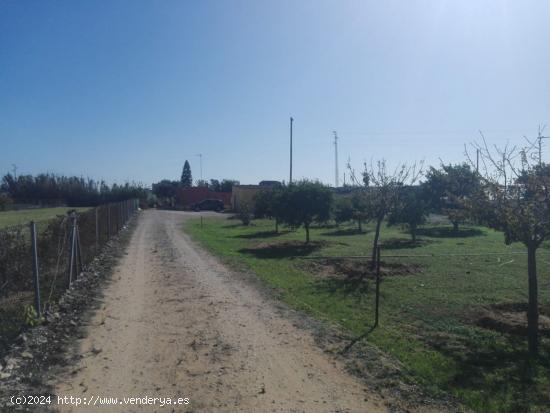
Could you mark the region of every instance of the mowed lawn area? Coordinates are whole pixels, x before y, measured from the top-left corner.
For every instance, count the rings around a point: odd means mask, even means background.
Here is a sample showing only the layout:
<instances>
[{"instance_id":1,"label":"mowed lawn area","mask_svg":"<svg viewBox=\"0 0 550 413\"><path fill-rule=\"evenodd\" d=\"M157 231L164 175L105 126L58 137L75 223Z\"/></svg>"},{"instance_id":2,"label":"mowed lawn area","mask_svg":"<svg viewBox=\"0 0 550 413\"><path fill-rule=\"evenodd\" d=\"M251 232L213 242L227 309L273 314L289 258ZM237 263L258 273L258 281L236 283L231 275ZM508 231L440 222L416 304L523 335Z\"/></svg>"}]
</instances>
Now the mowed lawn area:
<instances>
[{"instance_id":1,"label":"mowed lawn area","mask_svg":"<svg viewBox=\"0 0 550 413\"><path fill-rule=\"evenodd\" d=\"M412 244L408 235L399 228L385 226L381 236L382 276L379 327L366 336L366 340L401 362L403 377L416 382L432 395L451 394L477 412L503 412L550 411L550 249L543 247L538 256L542 341L540 358L535 362L528 361L524 313L527 301L526 251L521 244L505 246L502 234L483 227L461 226L459 234L453 234L451 226L428 225L419 229L418 244ZM364 233L358 233L354 226L332 226L313 228L310 245L304 245L305 234L303 230L291 231L282 227L279 234L274 233L274 222L267 220L255 220L248 228L236 220L205 218L202 229L199 219L187 221L184 229L196 240L230 264L250 269L269 285L278 289L286 302L327 322L339 324L353 336L363 335L372 327L374 313L374 278L365 261L350 259L323 259L307 260L302 257L370 255L374 229L368 224Z\"/></svg>"},{"instance_id":2,"label":"mowed lawn area","mask_svg":"<svg viewBox=\"0 0 550 413\"><path fill-rule=\"evenodd\" d=\"M36 208L13 211L6 211L0 212L0 229L10 226L28 223L33 220L38 224L43 224L59 215L65 215L67 211L74 210L80 212L88 210L88 207L73 208L67 207L55 207L51 208Z\"/></svg>"}]
</instances>

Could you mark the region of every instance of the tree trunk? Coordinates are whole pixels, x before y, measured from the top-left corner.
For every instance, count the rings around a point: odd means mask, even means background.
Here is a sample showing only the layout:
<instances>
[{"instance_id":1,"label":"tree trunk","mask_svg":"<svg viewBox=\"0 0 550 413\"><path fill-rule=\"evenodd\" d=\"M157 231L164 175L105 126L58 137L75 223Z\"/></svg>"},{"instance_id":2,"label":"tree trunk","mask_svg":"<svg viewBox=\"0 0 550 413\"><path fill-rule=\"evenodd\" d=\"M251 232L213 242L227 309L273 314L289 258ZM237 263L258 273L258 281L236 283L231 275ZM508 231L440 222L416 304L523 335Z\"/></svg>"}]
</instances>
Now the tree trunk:
<instances>
[{"instance_id":1,"label":"tree trunk","mask_svg":"<svg viewBox=\"0 0 550 413\"><path fill-rule=\"evenodd\" d=\"M377 248L379 239L380 230L382 222L382 219L377 219L376 226L374 241L373 243L372 256L370 268L372 271L375 267L376 261Z\"/></svg>"},{"instance_id":2,"label":"tree trunk","mask_svg":"<svg viewBox=\"0 0 550 413\"><path fill-rule=\"evenodd\" d=\"M275 218L275 233L278 233L279 231L279 222L277 218Z\"/></svg>"},{"instance_id":3,"label":"tree trunk","mask_svg":"<svg viewBox=\"0 0 550 413\"><path fill-rule=\"evenodd\" d=\"M458 221L454 221L452 222L453 226L453 231L456 235L458 233L459 229L459 223Z\"/></svg>"},{"instance_id":4,"label":"tree trunk","mask_svg":"<svg viewBox=\"0 0 550 413\"><path fill-rule=\"evenodd\" d=\"M416 243L416 234L417 226L415 225L411 225L410 228L410 232L412 239L413 243Z\"/></svg>"},{"instance_id":5,"label":"tree trunk","mask_svg":"<svg viewBox=\"0 0 550 413\"><path fill-rule=\"evenodd\" d=\"M537 247L534 245L528 245L528 285L529 299L527 315L528 323L528 346L530 355L535 357L538 353L538 320L539 316L538 311L538 288L536 262L536 255Z\"/></svg>"},{"instance_id":6,"label":"tree trunk","mask_svg":"<svg viewBox=\"0 0 550 413\"><path fill-rule=\"evenodd\" d=\"M307 225L304 225L306 232L306 244L310 242L309 225L310 224L305 224Z\"/></svg>"},{"instance_id":7,"label":"tree trunk","mask_svg":"<svg viewBox=\"0 0 550 413\"><path fill-rule=\"evenodd\" d=\"M357 220L358 225L358 229L361 234L362 231L362 222L361 220Z\"/></svg>"}]
</instances>

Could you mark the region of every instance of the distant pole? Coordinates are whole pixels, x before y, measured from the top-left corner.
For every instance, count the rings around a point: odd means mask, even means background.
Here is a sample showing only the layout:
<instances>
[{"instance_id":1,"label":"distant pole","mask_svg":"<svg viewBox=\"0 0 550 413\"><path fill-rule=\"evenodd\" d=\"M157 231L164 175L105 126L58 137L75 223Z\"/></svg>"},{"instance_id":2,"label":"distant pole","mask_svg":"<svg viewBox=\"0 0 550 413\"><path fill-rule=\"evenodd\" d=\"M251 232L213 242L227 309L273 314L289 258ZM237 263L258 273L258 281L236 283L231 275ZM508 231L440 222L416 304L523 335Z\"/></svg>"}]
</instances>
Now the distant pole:
<instances>
[{"instance_id":1,"label":"distant pole","mask_svg":"<svg viewBox=\"0 0 550 413\"><path fill-rule=\"evenodd\" d=\"M203 155L202 153L198 153L200 154L195 155L199 157L200 167L200 179L202 182L203 178L203 174L202 159Z\"/></svg>"},{"instance_id":2,"label":"distant pole","mask_svg":"<svg viewBox=\"0 0 550 413\"><path fill-rule=\"evenodd\" d=\"M292 178L293 160L293 121L294 121L293 117L290 117L290 174L289 181L290 185L292 182Z\"/></svg>"},{"instance_id":3,"label":"distant pole","mask_svg":"<svg viewBox=\"0 0 550 413\"><path fill-rule=\"evenodd\" d=\"M479 173L479 163L480 149L476 149L476 172Z\"/></svg>"},{"instance_id":4,"label":"distant pole","mask_svg":"<svg viewBox=\"0 0 550 413\"><path fill-rule=\"evenodd\" d=\"M541 166L542 162L542 137L541 128L539 124L538 137L538 154L539 166Z\"/></svg>"},{"instance_id":5,"label":"distant pole","mask_svg":"<svg viewBox=\"0 0 550 413\"><path fill-rule=\"evenodd\" d=\"M539 167L542 166L542 140L545 139L550 139L550 137L542 136L542 132L543 132L546 126L547 125L543 125L542 128L539 124L539 130L537 140L538 138L538 151Z\"/></svg>"},{"instance_id":6,"label":"distant pole","mask_svg":"<svg viewBox=\"0 0 550 413\"><path fill-rule=\"evenodd\" d=\"M32 260L33 276L33 280L35 296L35 308L38 318L42 317L41 316L41 304L40 297L39 276L39 272L37 250L36 226L34 221L31 221L30 226L31 237L32 249Z\"/></svg>"},{"instance_id":7,"label":"distant pole","mask_svg":"<svg viewBox=\"0 0 550 413\"><path fill-rule=\"evenodd\" d=\"M338 188L339 186L339 180L338 161L338 150L337 143L338 139L337 132L335 131L333 131L334 137L335 157L335 188Z\"/></svg>"},{"instance_id":8,"label":"distant pole","mask_svg":"<svg viewBox=\"0 0 550 413\"><path fill-rule=\"evenodd\" d=\"M17 179L17 170L18 168L16 164L12 164L12 168L14 177L14 179Z\"/></svg>"}]
</instances>

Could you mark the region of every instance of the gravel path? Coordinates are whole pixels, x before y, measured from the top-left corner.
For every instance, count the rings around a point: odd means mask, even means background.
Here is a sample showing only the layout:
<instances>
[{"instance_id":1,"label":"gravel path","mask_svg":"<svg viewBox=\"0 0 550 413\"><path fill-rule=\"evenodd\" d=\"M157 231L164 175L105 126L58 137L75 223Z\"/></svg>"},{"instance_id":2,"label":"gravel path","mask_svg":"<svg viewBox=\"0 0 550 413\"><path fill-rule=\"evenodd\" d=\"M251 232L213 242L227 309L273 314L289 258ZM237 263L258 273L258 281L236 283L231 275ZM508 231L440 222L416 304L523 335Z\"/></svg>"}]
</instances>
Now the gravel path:
<instances>
[{"instance_id":1,"label":"gravel path","mask_svg":"<svg viewBox=\"0 0 550 413\"><path fill-rule=\"evenodd\" d=\"M290 319L281 315L275 302L209 254L195 246L182 231L182 223L191 213L149 210L142 213L125 256L116 269L111 284L106 288L102 306L92 317L85 337L78 342L74 350L80 357L79 365L67 370L59 379L56 389L57 395L71 395L98 401L100 397L146 397L190 398L189 405L167 406L140 406L124 405L104 407L60 406L62 412L100 411L113 412L368 412L386 412L383 402L357 379L346 373L341 365L319 349L308 331L295 327Z\"/></svg>"}]
</instances>

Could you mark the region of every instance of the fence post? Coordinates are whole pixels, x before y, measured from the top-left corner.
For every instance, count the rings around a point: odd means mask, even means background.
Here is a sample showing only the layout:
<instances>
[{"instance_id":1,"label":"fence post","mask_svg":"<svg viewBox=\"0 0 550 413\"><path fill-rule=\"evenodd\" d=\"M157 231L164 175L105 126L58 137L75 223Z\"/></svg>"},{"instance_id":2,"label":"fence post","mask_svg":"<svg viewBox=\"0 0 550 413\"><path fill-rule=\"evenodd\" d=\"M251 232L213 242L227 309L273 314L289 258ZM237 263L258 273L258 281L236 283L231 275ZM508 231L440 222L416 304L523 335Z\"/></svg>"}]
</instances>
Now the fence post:
<instances>
[{"instance_id":1,"label":"fence post","mask_svg":"<svg viewBox=\"0 0 550 413\"><path fill-rule=\"evenodd\" d=\"M375 320L374 327L377 327L379 324L379 309L380 287L380 252L381 250L380 245L377 245L376 252L376 279L375 312Z\"/></svg>"},{"instance_id":2,"label":"fence post","mask_svg":"<svg viewBox=\"0 0 550 413\"><path fill-rule=\"evenodd\" d=\"M111 235L111 212L110 203L107 204L108 218L108 239L110 239Z\"/></svg>"},{"instance_id":3,"label":"fence post","mask_svg":"<svg viewBox=\"0 0 550 413\"><path fill-rule=\"evenodd\" d=\"M72 278L73 268L75 257L75 253L76 231L75 232L76 227L75 218L73 214L72 218L72 222L71 241L70 260L69 269L69 286L70 286L72 282Z\"/></svg>"},{"instance_id":4,"label":"fence post","mask_svg":"<svg viewBox=\"0 0 550 413\"><path fill-rule=\"evenodd\" d=\"M96 245L96 255L99 249L99 235L100 237L99 230L99 212L98 214L99 207L96 207L95 210L95 227Z\"/></svg>"},{"instance_id":5,"label":"fence post","mask_svg":"<svg viewBox=\"0 0 550 413\"><path fill-rule=\"evenodd\" d=\"M76 277L74 278L78 278L79 274L83 272L83 263L81 247L80 236L78 225L78 223L75 217L75 223L76 245L76 253L78 258L75 264L76 264ZM78 264L80 264L80 272L79 269Z\"/></svg>"},{"instance_id":6,"label":"fence post","mask_svg":"<svg viewBox=\"0 0 550 413\"><path fill-rule=\"evenodd\" d=\"M30 225L32 252L33 281L34 286L35 298L35 308L38 318L42 317L41 316L41 301L40 296L39 275L39 271L37 249L36 229L36 225L34 221L31 221Z\"/></svg>"}]
</instances>

